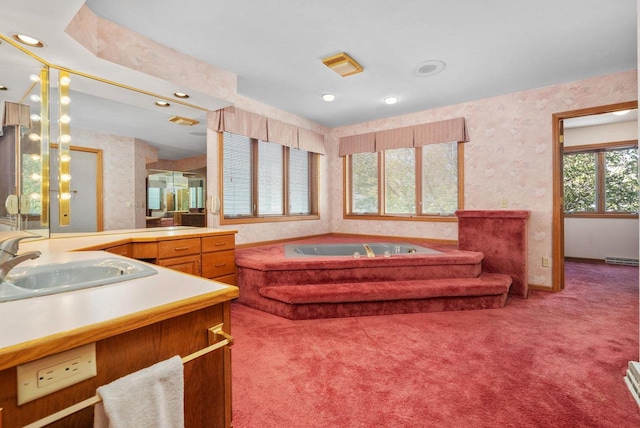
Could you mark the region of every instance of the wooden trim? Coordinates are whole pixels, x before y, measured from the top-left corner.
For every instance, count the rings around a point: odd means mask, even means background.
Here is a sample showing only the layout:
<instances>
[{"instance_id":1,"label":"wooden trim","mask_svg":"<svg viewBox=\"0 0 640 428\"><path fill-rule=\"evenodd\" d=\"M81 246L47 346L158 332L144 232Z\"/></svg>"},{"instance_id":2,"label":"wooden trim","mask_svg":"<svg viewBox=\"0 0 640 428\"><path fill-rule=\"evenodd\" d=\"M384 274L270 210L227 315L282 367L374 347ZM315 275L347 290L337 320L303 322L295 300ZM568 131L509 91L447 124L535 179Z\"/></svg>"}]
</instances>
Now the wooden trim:
<instances>
[{"instance_id":1,"label":"wooden trim","mask_svg":"<svg viewBox=\"0 0 640 428\"><path fill-rule=\"evenodd\" d=\"M609 218L609 219L613 218L628 219L639 219L639 214L617 213L607 213L587 212L582 213L573 213L569 214L565 213L564 216L566 218L600 218L605 219Z\"/></svg>"},{"instance_id":2,"label":"wooden trim","mask_svg":"<svg viewBox=\"0 0 640 428\"><path fill-rule=\"evenodd\" d=\"M602 143L583 145L579 145L564 147L564 153L587 152L591 152L600 150L619 149L623 149L638 148L638 139L635 140L628 140L613 142Z\"/></svg>"},{"instance_id":3,"label":"wooden trim","mask_svg":"<svg viewBox=\"0 0 640 428\"><path fill-rule=\"evenodd\" d=\"M552 291L561 291L564 287L564 215L563 192L563 178L562 167L563 143L560 139L563 135L563 120L568 118L579 117L597 114L607 113L620 110L637 109L638 105L637 100L632 101L556 113L552 114L552 136L553 170L552 174L553 180L552 188L553 192L552 215L552 256L554 261L552 269Z\"/></svg>"},{"instance_id":4,"label":"wooden trim","mask_svg":"<svg viewBox=\"0 0 640 428\"><path fill-rule=\"evenodd\" d=\"M528 285L528 289L531 290L533 290L550 292L556 291L552 289L552 287L540 285L533 284L529 283Z\"/></svg>"},{"instance_id":5,"label":"wooden trim","mask_svg":"<svg viewBox=\"0 0 640 428\"><path fill-rule=\"evenodd\" d=\"M436 222L457 222L457 217L453 216L447 216L409 215L404 216L396 215L389 215L361 214L352 214L342 217L346 220L369 220L392 221L413 221Z\"/></svg>"},{"instance_id":6,"label":"wooden trim","mask_svg":"<svg viewBox=\"0 0 640 428\"><path fill-rule=\"evenodd\" d=\"M584 263L593 264L606 264L605 260L601 259L584 258L570 257L565 257L565 261L568 262Z\"/></svg>"},{"instance_id":7,"label":"wooden trim","mask_svg":"<svg viewBox=\"0 0 640 428\"><path fill-rule=\"evenodd\" d=\"M464 207L464 148L465 144L462 142L458 142L457 149L458 147L458 209L463 211Z\"/></svg>"}]
</instances>

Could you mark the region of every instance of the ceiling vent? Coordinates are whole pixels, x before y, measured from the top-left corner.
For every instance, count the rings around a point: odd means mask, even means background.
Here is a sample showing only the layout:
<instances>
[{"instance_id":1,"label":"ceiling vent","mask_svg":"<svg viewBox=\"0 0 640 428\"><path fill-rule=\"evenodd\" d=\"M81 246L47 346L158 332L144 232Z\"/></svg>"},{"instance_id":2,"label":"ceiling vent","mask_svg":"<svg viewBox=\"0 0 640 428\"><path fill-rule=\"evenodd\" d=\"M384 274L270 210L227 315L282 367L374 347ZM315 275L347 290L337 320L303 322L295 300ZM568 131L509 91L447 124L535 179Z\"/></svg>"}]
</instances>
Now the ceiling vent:
<instances>
[{"instance_id":1,"label":"ceiling vent","mask_svg":"<svg viewBox=\"0 0 640 428\"><path fill-rule=\"evenodd\" d=\"M347 54L343 52L336 55L329 57L323 59L322 61L325 65L338 74L344 77L359 73L363 71L363 67Z\"/></svg>"},{"instance_id":2,"label":"ceiling vent","mask_svg":"<svg viewBox=\"0 0 640 428\"><path fill-rule=\"evenodd\" d=\"M180 125L187 126L193 126L199 124L199 121L194 119L187 118L179 116L172 116L169 120L169 121Z\"/></svg>"}]
</instances>

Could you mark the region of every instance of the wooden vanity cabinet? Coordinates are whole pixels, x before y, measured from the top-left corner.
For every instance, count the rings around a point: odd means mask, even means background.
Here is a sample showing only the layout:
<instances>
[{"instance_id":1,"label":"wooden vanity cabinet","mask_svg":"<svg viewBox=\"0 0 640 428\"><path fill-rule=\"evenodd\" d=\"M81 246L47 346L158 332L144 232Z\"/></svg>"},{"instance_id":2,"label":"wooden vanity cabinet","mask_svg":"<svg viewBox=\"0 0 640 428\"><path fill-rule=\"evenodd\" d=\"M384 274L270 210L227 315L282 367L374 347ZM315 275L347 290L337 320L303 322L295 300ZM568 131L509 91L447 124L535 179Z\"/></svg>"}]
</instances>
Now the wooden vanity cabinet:
<instances>
[{"instance_id":1,"label":"wooden vanity cabinet","mask_svg":"<svg viewBox=\"0 0 640 428\"><path fill-rule=\"evenodd\" d=\"M105 249L105 251L115 254L127 257L129 257L133 258L133 247L131 243L126 243L128 244L124 244L111 247Z\"/></svg>"}]
</instances>

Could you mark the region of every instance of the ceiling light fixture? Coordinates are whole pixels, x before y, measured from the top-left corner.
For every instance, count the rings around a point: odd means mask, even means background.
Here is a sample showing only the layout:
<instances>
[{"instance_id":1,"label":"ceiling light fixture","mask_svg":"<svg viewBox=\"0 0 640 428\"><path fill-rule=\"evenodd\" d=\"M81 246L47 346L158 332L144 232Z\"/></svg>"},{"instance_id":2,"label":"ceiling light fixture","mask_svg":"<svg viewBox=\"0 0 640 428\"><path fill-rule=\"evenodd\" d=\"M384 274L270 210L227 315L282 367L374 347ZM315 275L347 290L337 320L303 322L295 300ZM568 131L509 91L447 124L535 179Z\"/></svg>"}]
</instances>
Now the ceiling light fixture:
<instances>
[{"instance_id":1,"label":"ceiling light fixture","mask_svg":"<svg viewBox=\"0 0 640 428\"><path fill-rule=\"evenodd\" d=\"M615 111L611 113L615 115L622 116L627 114L631 111L629 110L622 110L620 111Z\"/></svg>"},{"instance_id":2,"label":"ceiling light fixture","mask_svg":"<svg viewBox=\"0 0 640 428\"><path fill-rule=\"evenodd\" d=\"M161 107L169 107L170 105L171 104L165 101L156 101L155 104L156 106Z\"/></svg>"},{"instance_id":3,"label":"ceiling light fixture","mask_svg":"<svg viewBox=\"0 0 640 428\"><path fill-rule=\"evenodd\" d=\"M326 66L335 72L343 77L345 77L362 72L363 68L360 64L347 54L343 52L339 53L339 54L325 58L322 61Z\"/></svg>"},{"instance_id":4,"label":"ceiling light fixture","mask_svg":"<svg viewBox=\"0 0 640 428\"><path fill-rule=\"evenodd\" d=\"M8 87L4 86L5 85L0 85L0 90L4 91L8 90Z\"/></svg>"},{"instance_id":5,"label":"ceiling light fixture","mask_svg":"<svg viewBox=\"0 0 640 428\"><path fill-rule=\"evenodd\" d=\"M428 60L419 63L414 69L413 74L417 77L426 77L435 75L441 72L445 67L445 63L439 60Z\"/></svg>"},{"instance_id":6,"label":"ceiling light fixture","mask_svg":"<svg viewBox=\"0 0 640 428\"><path fill-rule=\"evenodd\" d=\"M27 35L21 34L15 34L11 36L15 40L21 43L32 47L36 47L39 48L44 47L44 43L40 40L36 38Z\"/></svg>"},{"instance_id":7,"label":"ceiling light fixture","mask_svg":"<svg viewBox=\"0 0 640 428\"><path fill-rule=\"evenodd\" d=\"M327 93L322 95L322 99L326 102L330 102L334 101L336 97L334 94Z\"/></svg>"},{"instance_id":8,"label":"ceiling light fixture","mask_svg":"<svg viewBox=\"0 0 640 428\"><path fill-rule=\"evenodd\" d=\"M390 105L395 104L399 101L399 98L394 96L389 96L391 97L387 97L383 100L385 103Z\"/></svg>"},{"instance_id":9,"label":"ceiling light fixture","mask_svg":"<svg viewBox=\"0 0 640 428\"><path fill-rule=\"evenodd\" d=\"M188 94L180 92L174 92L174 94L173 95L178 98L185 99L189 98L190 96Z\"/></svg>"}]
</instances>

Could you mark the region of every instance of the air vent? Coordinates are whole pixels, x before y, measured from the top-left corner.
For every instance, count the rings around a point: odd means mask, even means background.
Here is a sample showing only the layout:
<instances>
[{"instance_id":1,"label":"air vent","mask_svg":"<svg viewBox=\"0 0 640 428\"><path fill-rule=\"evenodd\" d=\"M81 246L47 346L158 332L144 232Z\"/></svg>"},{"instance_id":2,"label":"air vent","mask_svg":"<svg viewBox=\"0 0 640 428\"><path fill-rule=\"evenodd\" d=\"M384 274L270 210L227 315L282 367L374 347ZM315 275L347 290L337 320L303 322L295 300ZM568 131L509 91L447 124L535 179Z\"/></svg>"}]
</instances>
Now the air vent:
<instances>
[{"instance_id":1,"label":"air vent","mask_svg":"<svg viewBox=\"0 0 640 428\"><path fill-rule=\"evenodd\" d=\"M329 68L338 74L344 77L359 73L363 71L363 67L359 64L351 57L343 52L336 55L329 57L323 59L322 62Z\"/></svg>"},{"instance_id":2,"label":"air vent","mask_svg":"<svg viewBox=\"0 0 640 428\"><path fill-rule=\"evenodd\" d=\"M610 264L626 265L631 266L639 266L639 259L635 258L631 258L611 257L607 256L605 259L605 263Z\"/></svg>"},{"instance_id":3,"label":"air vent","mask_svg":"<svg viewBox=\"0 0 640 428\"><path fill-rule=\"evenodd\" d=\"M169 121L180 125L187 126L193 126L199 124L199 121L194 119L187 118L179 116L172 116L169 120Z\"/></svg>"}]
</instances>

